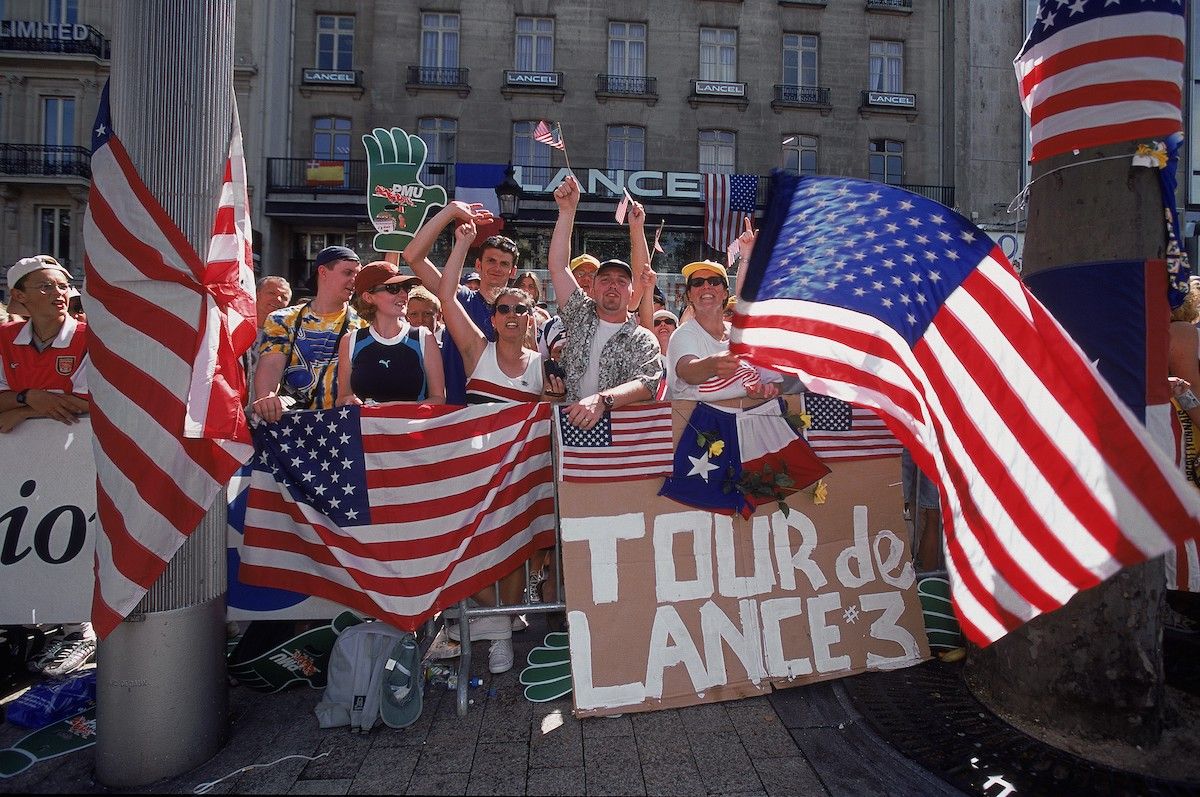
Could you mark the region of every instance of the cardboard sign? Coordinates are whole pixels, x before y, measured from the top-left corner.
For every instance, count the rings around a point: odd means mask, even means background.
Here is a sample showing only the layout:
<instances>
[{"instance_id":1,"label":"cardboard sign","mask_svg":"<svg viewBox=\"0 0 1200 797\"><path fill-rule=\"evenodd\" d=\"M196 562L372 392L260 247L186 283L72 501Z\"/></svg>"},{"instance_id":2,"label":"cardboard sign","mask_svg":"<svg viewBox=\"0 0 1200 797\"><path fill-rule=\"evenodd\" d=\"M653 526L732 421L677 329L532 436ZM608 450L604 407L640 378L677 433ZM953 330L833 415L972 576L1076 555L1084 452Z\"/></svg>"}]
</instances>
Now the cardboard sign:
<instances>
[{"instance_id":1,"label":"cardboard sign","mask_svg":"<svg viewBox=\"0 0 1200 797\"><path fill-rule=\"evenodd\" d=\"M789 496L787 516L774 504L765 505L749 520L693 509L657 495L662 479L602 485L561 483L559 493L575 707L578 717L653 710L746 697L778 688L837 678L869 670L911 666L929 657L902 513L898 457L839 463L825 480L829 492L825 504L814 503L811 488Z\"/></svg>"}]
</instances>

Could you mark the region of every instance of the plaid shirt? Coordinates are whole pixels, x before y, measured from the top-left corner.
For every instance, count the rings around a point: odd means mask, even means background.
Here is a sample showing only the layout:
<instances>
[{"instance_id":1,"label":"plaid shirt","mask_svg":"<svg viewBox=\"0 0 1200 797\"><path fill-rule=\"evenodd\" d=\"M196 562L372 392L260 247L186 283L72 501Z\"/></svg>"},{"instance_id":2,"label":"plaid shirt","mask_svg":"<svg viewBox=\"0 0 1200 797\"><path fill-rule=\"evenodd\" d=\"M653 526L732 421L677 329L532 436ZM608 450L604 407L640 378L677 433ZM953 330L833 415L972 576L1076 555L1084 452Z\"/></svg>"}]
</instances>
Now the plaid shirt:
<instances>
[{"instance_id":1,"label":"plaid shirt","mask_svg":"<svg viewBox=\"0 0 1200 797\"><path fill-rule=\"evenodd\" d=\"M602 350L599 365L599 391L604 391L635 380L641 383L653 398L663 373L658 342L652 332L640 326L632 315L605 344ZM600 324L595 301L586 295L582 289L577 289L559 312L566 331L566 342L561 363L566 373L567 402L573 402L582 399L578 392L580 382L585 372L593 338Z\"/></svg>"}]
</instances>

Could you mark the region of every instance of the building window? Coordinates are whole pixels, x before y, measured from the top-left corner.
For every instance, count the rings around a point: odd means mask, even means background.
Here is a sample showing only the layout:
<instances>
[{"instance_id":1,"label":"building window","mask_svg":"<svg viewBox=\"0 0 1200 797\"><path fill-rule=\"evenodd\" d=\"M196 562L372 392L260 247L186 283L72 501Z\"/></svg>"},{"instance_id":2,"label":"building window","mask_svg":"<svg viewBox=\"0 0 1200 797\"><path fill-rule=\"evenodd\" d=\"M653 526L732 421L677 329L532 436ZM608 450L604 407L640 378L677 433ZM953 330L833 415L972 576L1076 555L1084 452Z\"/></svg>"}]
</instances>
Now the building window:
<instances>
[{"instance_id":1,"label":"building window","mask_svg":"<svg viewBox=\"0 0 1200 797\"><path fill-rule=\"evenodd\" d=\"M548 183L551 175L551 157L550 146L533 140L533 133L537 121L520 121L513 124L512 158L513 166L521 166L523 182L527 184L534 183L541 185Z\"/></svg>"},{"instance_id":2,"label":"building window","mask_svg":"<svg viewBox=\"0 0 1200 797\"><path fill-rule=\"evenodd\" d=\"M46 16L47 21L53 24L66 24L73 25L78 23L78 0L47 0L46 7L47 11Z\"/></svg>"},{"instance_id":3,"label":"building window","mask_svg":"<svg viewBox=\"0 0 1200 797\"><path fill-rule=\"evenodd\" d=\"M814 136L796 134L784 137L782 144L782 168L791 172L803 175L817 175L817 161L818 139Z\"/></svg>"},{"instance_id":4,"label":"building window","mask_svg":"<svg viewBox=\"0 0 1200 797\"><path fill-rule=\"evenodd\" d=\"M646 76L646 25L641 23L609 22L608 73L615 76L642 77Z\"/></svg>"},{"instance_id":5,"label":"building window","mask_svg":"<svg viewBox=\"0 0 1200 797\"><path fill-rule=\"evenodd\" d=\"M550 72L554 70L554 20L550 18L526 17L516 17L516 40L514 70L519 71Z\"/></svg>"},{"instance_id":6,"label":"building window","mask_svg":"<svg viewBox=\"0 0 1200 797\"><path fill-rule=\"evenodd\" d=\"M53 256L62 263L69 266L70 262L70 234L71 222L70 209L66 207L40 207L38 211L39 236L40 244L39 251Z\"/></svg>"},{"instance_id":7,"label":"building window","mask_svg":"<svg viewBox=\"0 0 1200 797\"><path fill-rule=\"evenodd\" d=\"M43 128L44 132L43 143L50 147L74 146L75 140L75 99L68 97L44 97L43 102Z\"/></svg>"},{"instance_id":8,"label":"building window","mask_svg":"<svg viewBox=\"0 0 1200 797\"><path fill-rule=\"evenodd\" d=\"M736 134L730 131L712 130L702 130L699 134L699 172L730 173L734 172L736 149Z\"/></svg>"},{"instance_id":9,"label":"building window","mask_svg":"<svg viewBox=\"0 0 1200 797\"><path fill-rule=\"evenodd\" d=\"M886 139L875 139L870 141L869 150L869 178L875 181L895 185L903 184L904 180L904 146L903 142Z\"/></svg>"},{"instance_id":10,"label":"building window","mask_svg":"<svg viewBox=\"0 0 1200 797\"><path fill-rule=\"evenodd\" d=\"M903 42L872 40L870 44L870 76L869 89L876 92L903 93Z\"/></svg>"},{"instance_id":11,"label":"building window","mask_svg":"<svg viewBox=\"0 0 1200 797\"><path fill-rule=\"evenodd\" d=\"M351 132L351 119L342 117L319 117L314 120L312 151L313 158L317 160L346 160L350 158Z\"/></svg>"},{"instance_id":12,"label":"building window","mask_svg":"<svg viewBox=\"0 0 1200 797\"><path fill-rule=\"evenodd\" d=\"M700 28L700 80L732 82L737 81L737 33L735 29L711 28Z\"/></svg>"},{"instance_id":13,"label":"building window","mask_svg":"<svg viewBox=\"0 0 1200 797\"><path fill-rule=\"evenodd\" d=\"M788 86L818 86L818 36L805 34L784 34L783 39L783 69L782 84Z\"/></svg>"},{"instance_id":14,"label":"building window","mask_svg":"<svg viewBox=\"0 0 1200 797\"><path fill-rule=\"evenodd\" d=\"M421 40L421 66L430 69L457 69L459 62L459 15L449 13L424 13L420 16L422 21Z\"/></svg>"},{"instance_id":15,"label":"building window","mask_svg":"<svg viewBox=\"0 0 1200 797\"><path fill-rule=\"evenodd\" d=\"M636 171L645 169L645 129L637 126L621 125L609 125L607 129L607 167L610 172L618 170Z\"/></svg>"},{"instance_id":16,"label":"building window","mask_svg":"<svg viewBox=\"0 0 1200 797\"><path fill-rule=\"evenodd\" d=\"M316 68L324 70L348 71L353 69L353 50L355 18L351 16L317 15L317 31Z\"/></svg>"},{"instance_id":17,"label":"building window","mask_svg":"<svg viewBox=\"0 0 1200 797\"><path fill-rule=\"evenodd\" d=\"M456 160L457 123L455 119L438 117L423 117L418 119L418 135L425 144L427 149L426 160L420 174L421 180L427 185L444 185L453 184L447 179L450 168L445 164L453 164Z\"/></svg>"}]
</instances>

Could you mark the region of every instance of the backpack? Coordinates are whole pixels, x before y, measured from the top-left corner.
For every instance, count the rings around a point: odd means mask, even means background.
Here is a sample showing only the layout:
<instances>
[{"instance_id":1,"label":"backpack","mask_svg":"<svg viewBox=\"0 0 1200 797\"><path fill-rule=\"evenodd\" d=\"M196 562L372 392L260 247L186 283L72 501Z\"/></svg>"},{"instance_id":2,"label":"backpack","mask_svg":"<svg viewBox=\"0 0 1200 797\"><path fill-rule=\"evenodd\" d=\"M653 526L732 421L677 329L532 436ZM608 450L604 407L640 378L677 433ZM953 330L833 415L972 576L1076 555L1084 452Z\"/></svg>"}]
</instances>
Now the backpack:
<instances>
[{"instance_id":1,"label":"backpack","mask_svg":"<svg viewBox=\"0 0 1200 797\"><path fill-rule=\"evenodd\" d=\"M351 725L351 733L368 732L380 721L380 704L390 676L397 669L398 650L411 651L404 666L411 672L420 664L415 656L416 648L415 637L410 633L400 631L382 622L372 621L349 627L336 639L330 659L327 684L322 700L313 708L321 729ZM413 695L419 713L419 695ZM420 692L419 686L413 691Z\"/></svg>"}]
</instances>

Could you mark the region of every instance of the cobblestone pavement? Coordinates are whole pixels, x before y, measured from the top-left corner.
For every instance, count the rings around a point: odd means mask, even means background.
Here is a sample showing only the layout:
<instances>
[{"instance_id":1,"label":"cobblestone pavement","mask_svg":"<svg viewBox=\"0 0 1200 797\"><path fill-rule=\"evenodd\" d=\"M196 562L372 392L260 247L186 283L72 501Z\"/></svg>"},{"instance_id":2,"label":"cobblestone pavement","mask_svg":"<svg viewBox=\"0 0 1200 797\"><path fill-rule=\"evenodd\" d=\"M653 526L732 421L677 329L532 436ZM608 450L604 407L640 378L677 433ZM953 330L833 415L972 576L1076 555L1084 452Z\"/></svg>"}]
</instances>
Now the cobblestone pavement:
<instances>
[{"instance_id":1,"label":"cobblestone pavement","mask_svg":"<svg viewBox=\"0 0 1200 797\"><path fill-rule=\"evenodd\" d=\"M346 728L319 730L312 708L320 698L319 691L299 688L269 696L240 686L230 690L230 739L216 756L191 772L135 790L141 793L191 793L198 784L214 781L251 764L271 762L288 755L325 756L311 761L295 758L231 777L212 788L212 793L341 794L724 795L956 794L942 781L903 758L869 729L836 682L784 690L764 697L672 710L579 720L572 716L570 698L536 705L525 700L517 680L520 664L506 675L485 677L484 686L475 689L467 717L457 717L454 693L429 685L422 717L411 727L398 731L379 726L371 734L353 735ZM92 748L43 762L0 784L0 793L108 793L95 779ZM518 663L539 639L538 624L514 637ZM0 746L9 746L28 731L6 724L0 727ZM476 670L486 669L486 641L476 644Z\"/></svg>"}]
</instances>

